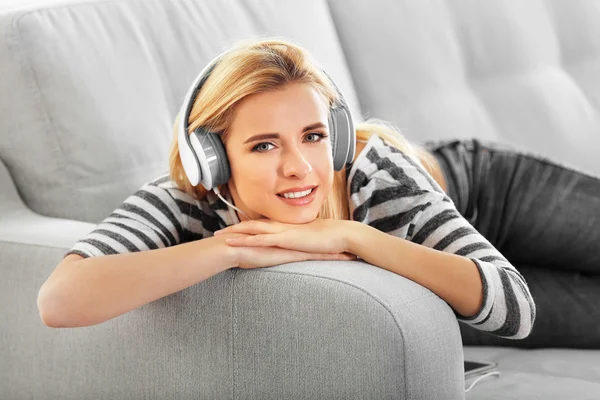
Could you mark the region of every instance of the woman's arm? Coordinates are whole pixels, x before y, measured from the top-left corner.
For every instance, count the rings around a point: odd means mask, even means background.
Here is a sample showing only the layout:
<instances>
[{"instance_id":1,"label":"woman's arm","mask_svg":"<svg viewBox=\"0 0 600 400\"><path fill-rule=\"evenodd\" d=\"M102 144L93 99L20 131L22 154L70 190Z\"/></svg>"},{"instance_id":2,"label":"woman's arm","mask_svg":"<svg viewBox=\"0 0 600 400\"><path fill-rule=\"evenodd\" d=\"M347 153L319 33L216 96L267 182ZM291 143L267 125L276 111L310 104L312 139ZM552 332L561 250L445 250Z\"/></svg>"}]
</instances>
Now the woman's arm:
<instances>
[{"instance_id":1,"label":"woman's arm","mask_svg":"<svg viewBox=\"0 0 600 400\"><path fill-rule=\"evenodd\" d=\"M346 251L357 255L367 262L403 276L427 288L444 300L458 313L466 318L476 315L482 307L483 297L483 289L482 280L476 264L470 258L440 251L393 236L363 223L352 221L354 227L348 231L347 242L348 249Z\"/></svg>"},{"instance_id":2,"label":"woman's arm","mask_svg":"<svg viewBox=\"0 0 600 400\"><path fill-rule=\"evenodd\" d=\"M225 237L212 237L170 247L138 252L85 258L81 260L61 263L42 286L39 292L37 301L40 317L47 326L56 327L78 327L98 324L123 314L158 299L191 286L227 269L235 267L235 259L232 249L224 243Z\"/></svg>"},{"instance_id":3,"label":"woman's arm","mask_svg":"<svg viewBox=\"0 0 600 400\"><path fill-rule=\"evenodd\" d=\"M477 329L505 338L520 339L529 336L536 316L535 304L524 279L514 266L479 232L459 213L451 199L440 185L415 158L411 157L377 137L361 153L368 152L369 157L359 157L348 177L350 188L349 210L353 220L369 226L394 238L376 235L391 247L378 245L372 247L385 254L365 254L366 258L378 257L376 263L410 277L436 293L452 306L459 320ZM375 233L365 234L365 240L373 246ZM395 268L390 260L394 259L399 265ZM477 281L473 268L477 269L479 276ZM367 252L373 248L365 246ZM405 254L410 257L408 263Z\"/></svg>"}]
</instances>

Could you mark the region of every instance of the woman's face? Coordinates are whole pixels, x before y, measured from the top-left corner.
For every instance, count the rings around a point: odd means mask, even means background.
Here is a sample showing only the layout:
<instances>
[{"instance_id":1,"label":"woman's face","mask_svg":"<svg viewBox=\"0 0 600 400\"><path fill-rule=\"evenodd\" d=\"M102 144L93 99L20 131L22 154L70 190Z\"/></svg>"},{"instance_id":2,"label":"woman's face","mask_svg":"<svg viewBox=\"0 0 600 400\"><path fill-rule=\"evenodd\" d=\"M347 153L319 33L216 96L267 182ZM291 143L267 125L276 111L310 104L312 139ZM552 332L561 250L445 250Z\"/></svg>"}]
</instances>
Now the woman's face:
<instances>
[{"instance_id":1,"label":"woman's face","mask_svg":"<svg viewBox=\"0 0 600 400\"><path fill-rule=\"evenodd\" d=\"M331 143L329 135L328 116L329 109L323 97L308 84L293 83L281 89L252 95L245 98L236 105L233 122L225 146L231 170L231 177L228 185L235 205L253 219L264 218L287 223L306 223L314 220L331 189L334 175ZM286 200L281 193L303 191L314 186L311 193L302 198ZM237 213L242 221L247 218ZM293 193L297 197L305 193Z\"/></svg>"}]
</instances>

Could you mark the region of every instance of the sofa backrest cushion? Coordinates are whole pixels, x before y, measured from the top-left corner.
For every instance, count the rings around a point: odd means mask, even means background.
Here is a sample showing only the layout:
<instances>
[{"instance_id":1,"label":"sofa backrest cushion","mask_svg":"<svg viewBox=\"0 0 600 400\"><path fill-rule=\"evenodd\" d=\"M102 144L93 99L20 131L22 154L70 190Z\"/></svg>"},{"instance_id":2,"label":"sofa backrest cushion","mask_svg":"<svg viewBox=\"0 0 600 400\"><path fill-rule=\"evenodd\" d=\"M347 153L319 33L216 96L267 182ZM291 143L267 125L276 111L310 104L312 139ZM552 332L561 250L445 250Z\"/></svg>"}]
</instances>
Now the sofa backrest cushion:
<instances>
[{"instance_id":1,"label":"sofa backrest cushion","mask_svg":"<svg viewBox=\"0 0 600 400\"><path fill-rule=\"evenodd\" d=\"M600 175L600 9L597 2L550 0L531 1L509 0L476 1L351 0L329 0L330 9L351 71L364 115L375 116L394 122L408 138L419 142L460 138L477 138L502 142L522 150L551 158Z\"/></svg>"},{"instance_id":2,"label":"sofa backrest cushion","mask_svg":"<svg viewBox=\"0 0 600 400\"><path fill-rule=\"evenodd\" d=\"M206 64L236 41L255 36L274 36L285 37L308 49L339 86L359 120L361 112L325 0L280 1L274 0L195 1L133 0L64 0L9 6L0 11L0 120L0 157L9 170L25 203L35 211L44 215L99 223L126 198L143 184L168 170L168 155L174 120L188 87Z\"/></svg>"}]
</instances>

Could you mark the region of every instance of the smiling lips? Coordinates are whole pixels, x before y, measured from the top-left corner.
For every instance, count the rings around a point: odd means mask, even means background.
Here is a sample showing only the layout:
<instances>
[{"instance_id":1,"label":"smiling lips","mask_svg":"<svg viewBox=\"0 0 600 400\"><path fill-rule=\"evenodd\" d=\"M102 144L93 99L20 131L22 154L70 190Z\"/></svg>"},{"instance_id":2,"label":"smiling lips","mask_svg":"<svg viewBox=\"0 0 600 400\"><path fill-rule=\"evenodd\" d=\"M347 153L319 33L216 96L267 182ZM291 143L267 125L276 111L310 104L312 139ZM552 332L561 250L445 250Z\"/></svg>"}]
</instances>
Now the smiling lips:
<instances>
[{"instance_id":1,"label":"smiling lips","mask_svg":"<svg viewBox=\"0 0 600 400\"><path fill-rule=\"evenodd\" d=\"M282 195L285 193L296 193L305 191L317 187L317 185L309 185L311 186L297 187L291 188L277 193L278 195Z\"/></svg>"},{"instance_id":2,"label":"smiling lips","mask_svg":"<svg viewBox=\"0 0 600 400\"><path fill-rule=\"evenodd\" d=\"M305 205L310 203L314 200L318 187L313 186L311 191L307 194L301 197L297 197L287 198L281 194L277 194L278 198L285 202L286 204L296 206L300 206ZM303 190L297 191L295 188L294 190L285 192L286 193L295 193L302 194ZM307 191L311 189L311 187L309 187L303 191Z\"/></svg>"}]
</instances>

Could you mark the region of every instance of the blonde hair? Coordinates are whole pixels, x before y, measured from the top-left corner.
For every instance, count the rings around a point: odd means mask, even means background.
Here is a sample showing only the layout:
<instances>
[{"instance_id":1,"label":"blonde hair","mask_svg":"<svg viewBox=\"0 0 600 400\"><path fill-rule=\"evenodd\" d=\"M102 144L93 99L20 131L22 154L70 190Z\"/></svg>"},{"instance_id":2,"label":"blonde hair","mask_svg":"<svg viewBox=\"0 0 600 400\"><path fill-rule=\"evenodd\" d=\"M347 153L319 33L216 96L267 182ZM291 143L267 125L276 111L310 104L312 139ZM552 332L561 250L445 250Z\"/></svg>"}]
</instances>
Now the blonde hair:
<instances>
[{"instance_id":1,"label":"blonde hair","mask_svg":"<svg viewBox=\"0 0 600 400\"><path fill-rule=\"evenodd\" d=\"M286 40L275 38L263 38L238 42L222 58L203 85L193 104L189 118L189 133L201 126L219 134L224 144L227 141L230 127L233 121L234 106L247 95L279 89L286 84L295 83L305 83L310 85L321 94L331 107L338 95L334 87L305 49ZM422 159L431 164L431 156L421 147L405 139L398 129L388 122L376 119L370 119L355 126L357 141L367 141L373 134L377 134L388 144L397 148L418 162ZM350 219L347 194L346 167L339 171L335 171L332 190L324 202L317 216L322 219ZM170 179L182 190L199 200L203 199L208 192L202 185L192 186L186 176L179 154L177 134L178 116L175 123L169 158ZM220 192L227 191L227 184L217 186Z\"/></svg>"}]
</instances>

